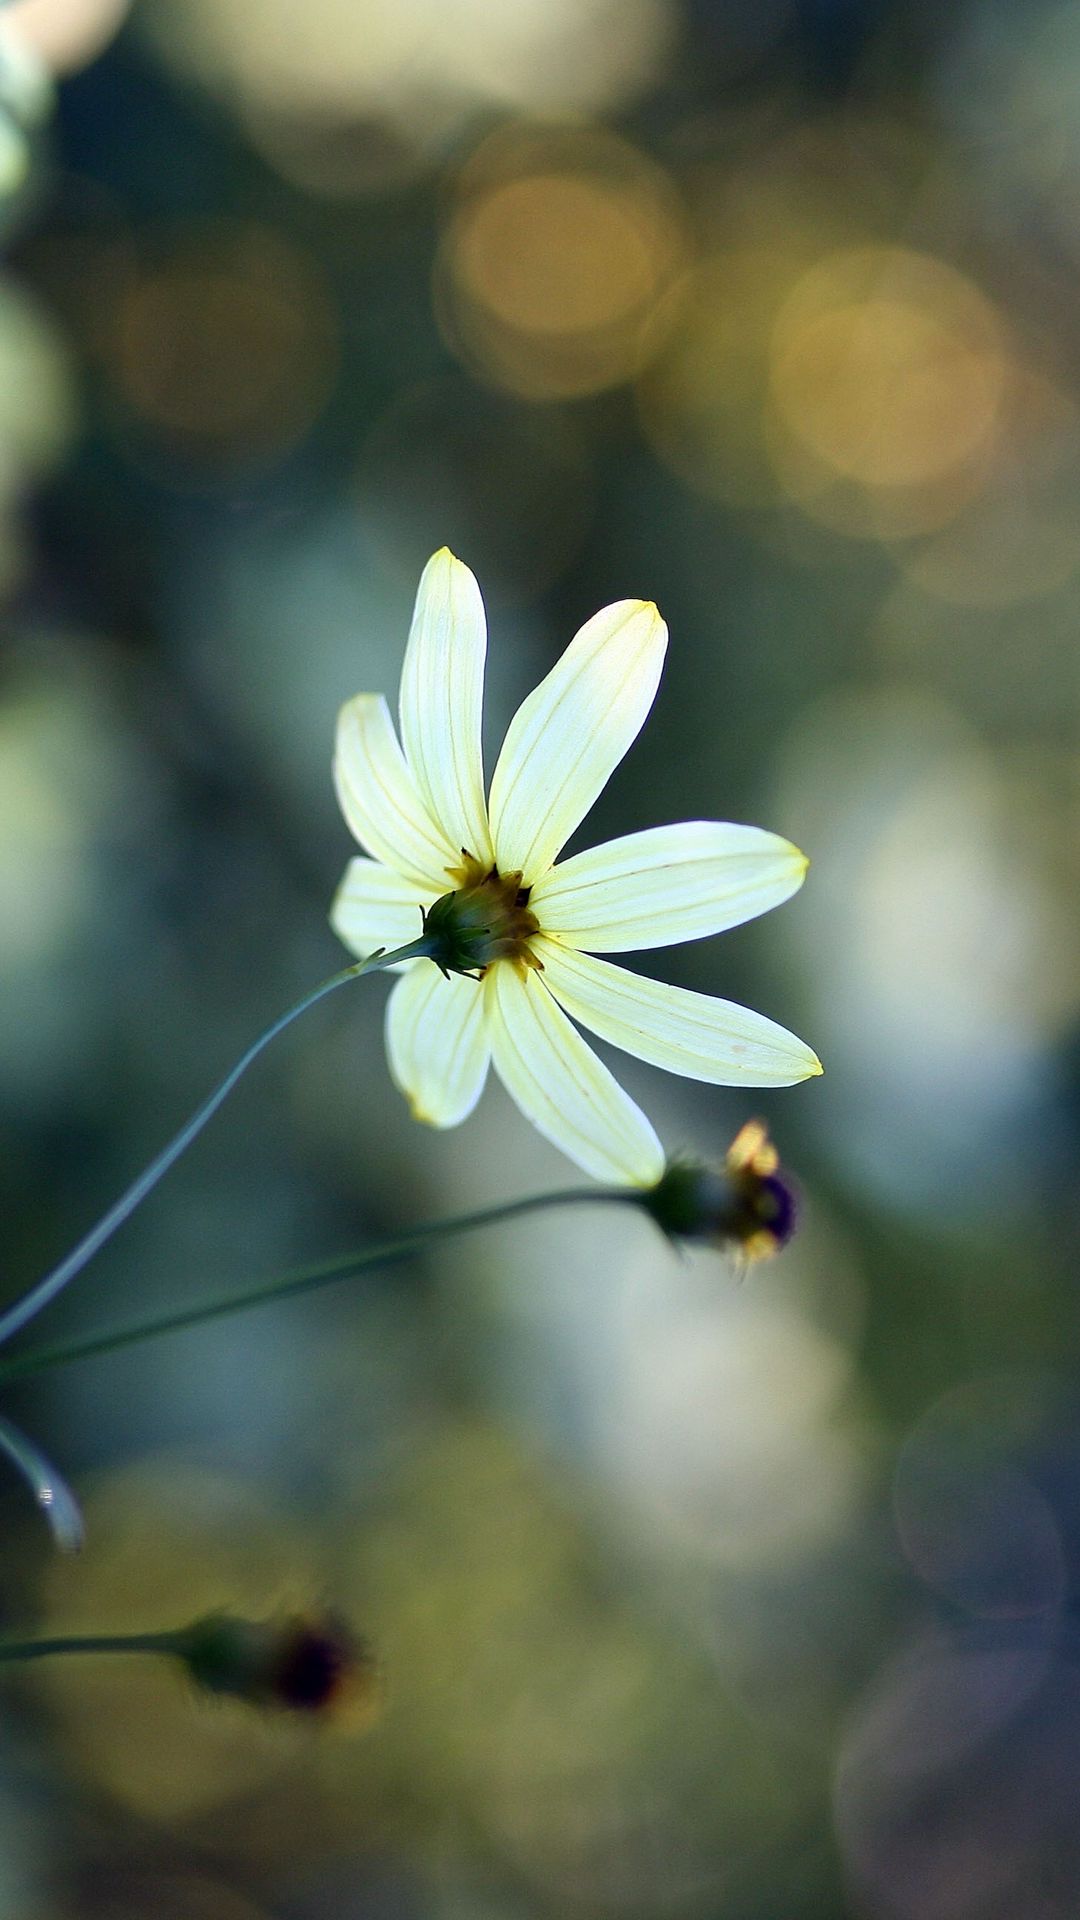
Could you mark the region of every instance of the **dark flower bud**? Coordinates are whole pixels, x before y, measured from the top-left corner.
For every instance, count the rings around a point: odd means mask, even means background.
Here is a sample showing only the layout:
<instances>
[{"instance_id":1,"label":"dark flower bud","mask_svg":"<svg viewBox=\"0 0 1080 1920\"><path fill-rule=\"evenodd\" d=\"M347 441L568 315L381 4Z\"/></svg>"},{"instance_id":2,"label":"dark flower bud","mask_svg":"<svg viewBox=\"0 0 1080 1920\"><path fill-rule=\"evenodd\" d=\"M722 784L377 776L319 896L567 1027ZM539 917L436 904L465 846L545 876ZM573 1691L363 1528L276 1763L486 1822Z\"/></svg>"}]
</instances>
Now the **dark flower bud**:
<instances>
[{"instance_id":1,"label":"dark flower bud","mask_svg":"<svg viewBox=\"0 0 1080 1920\"><path fill-rule=\"evenodd\" d=\"M721 1170L688 1160L671 1162L655 1186L642 1192L640 1203L670 1239L723 1246L748 1262L775 1254L790 1238L795 1228L796 1208L793 1186L780 1168L779 1157L762 1122L750 1121L739 1132L728 1151Z\"/></svg>"},{"instance_id":2,"label":"dark flower bud","mask_svg":"<svg viewBox=\"0 0 1080 1920\"><path fill-rule=\"evenodd\" d=\"M320 1717L343 1714L351 1720L368 1720L377 1708L380 1692L376 1666L370 1647L335 1617L298 1614L262 1623L218 1612L196 1622L177 1636L175 1649L196 1685L207 1692L241 1699L253 1705Z\"/></svg>"}]
</instances>

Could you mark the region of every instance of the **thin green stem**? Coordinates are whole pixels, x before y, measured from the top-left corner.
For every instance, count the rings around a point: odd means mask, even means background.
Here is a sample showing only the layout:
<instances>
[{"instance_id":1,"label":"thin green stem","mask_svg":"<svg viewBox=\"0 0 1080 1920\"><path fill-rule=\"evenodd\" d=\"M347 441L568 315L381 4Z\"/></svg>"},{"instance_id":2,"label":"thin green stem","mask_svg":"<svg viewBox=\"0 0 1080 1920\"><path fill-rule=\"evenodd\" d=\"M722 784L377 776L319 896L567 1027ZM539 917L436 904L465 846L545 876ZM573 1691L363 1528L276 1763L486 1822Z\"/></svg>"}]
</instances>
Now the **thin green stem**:
<instances>
[{"instance_id":1,"label":"thin green stem","mask_svg":"<svg viewBox=\"0 0 1080 1920\"><path fill-rule=\"evenodd\" d=\"M0 1314L0 1345L7 1341L59 1295L141 1203L212 1118L249 1066L284 1029L311 1007L339 987L367 973L382 970L402 960L429 955L430 943L423 935L415 941L393 951L380 951L332 976L294 1004L263 1031L177 1133L94 1226L51 1271Z\"/></svg>"},{"instance_id":2,"label":"thin green stem","mask_svg":"<svg viewBox=\"0 0 1080 1920\"><path fill-rule=\"evenodd\" d=\"M26 1662L55 1656L79 1654L149 1654L181 1657L183 1653L183 1637L179 1632L167 1632L113 1635L108 1634L59 1636L19 1642L0 1642L0 1662Z\"/></svg>"},{"instance_id":3,"label":"thin green stem","mask_svg":"<svg viewBox=\"0 0 1080 1920\"><path fill-rule=\"evenodd\" d=\"M528 1213L572 1204L641 1204L641 1190L632 1187L602 1188L587 1187L553 1191L501 1203L479 1211L421 1225L406 1234L375 1245L161 1317L144 1320L111 1332L28 1352L0 1362L0 1385L279 1300L282 1300L411 1256L440 1237L449 1237L506 1221Z\"/></svg>"}]
</instances>

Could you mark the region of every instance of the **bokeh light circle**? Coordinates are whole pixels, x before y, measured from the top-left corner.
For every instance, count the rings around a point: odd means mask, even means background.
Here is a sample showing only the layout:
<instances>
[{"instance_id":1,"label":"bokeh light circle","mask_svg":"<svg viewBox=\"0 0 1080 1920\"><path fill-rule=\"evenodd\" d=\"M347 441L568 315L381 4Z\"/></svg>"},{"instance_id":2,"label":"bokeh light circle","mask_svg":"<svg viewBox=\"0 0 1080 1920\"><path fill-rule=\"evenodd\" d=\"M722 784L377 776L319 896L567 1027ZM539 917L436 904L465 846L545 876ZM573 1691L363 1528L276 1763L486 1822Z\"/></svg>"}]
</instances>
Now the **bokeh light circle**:
<instances>
[{"instance_id":1,"label":"bokeh light circle","mask_svg":"<svg viewBox=\"0 0 1080 1920\"><path fill-rule=\"evenodd\" d=\"M144 0L139 19L165 60L238 108L254 140L274 164L280 136L287 148L296 134L309 152L300 163L316 191L321 177L333 192L365 191L368 174L344 149L340 169L331 150L351 128L383 126L429 165L446 152L479 108L522 115L609 112L653 88L662 76L674 41L676 18L671 0L514 0L513 6L477 5L475 0L313 0L299 8L290 0ZM318 155L318 124L330 134L330 150Z\"/></svg>"},{"instance_id":2,"label":"bokeh light circle","mask_svg":"<svg viewBox=\"0 0 1080 1920\"><path fill-rule=\"evenodd\" d=\"M916 485L970 459L992 431L1003 390L1005 359L1001 325L990 302L966 278L944 262L905 249L863 248L840 251L818 262L796 285L777 320L772 343L772 398L784 426L830 467L869 487Z\"/></svg>"},{"instance_id":3,"label":"bokeh light circle","mask_svg":"<svg viewBox=\"0 0 1080 1920\"><path fill-rule=\"evenodd\" d=\"M150 256L119 290L112 335L111 373L138 432L149 439L165 468L173 460L178 474L188 465L227 470L268 461L290 448L309 429L328 396L338 365L338 318L330 293L314 260L277 230L255 224L222 221L182 226L159 237Z\"/></svg>"},{"instance_id":4,"label":"bokeh light circle","mask_svg":"<svg viewBox=\"0 0 1080 1920\"><path fill-rule=\"evenodd\" d=\"M638 371L649 341L648 325L682 265L687 241L677 197L662 170L629 144L599 130L521 127L502 130L480 146L457 176L435 271L436 308L448 342L471 369L492 383L533 399L575 398L628 380Z\"/></svg>"},{"instance_id":5,"label":"bokeh light circle","mask_svg":"<svg viewBox=\"0 0 1080 1920\"><path fill-rule=\"evenodd\" d=\"M38 56L50 72L60 75L77 71L96 59L119 30L131 8L132 0L11 0L5 11L5 22Z\"/></svg>"}]
</instances>

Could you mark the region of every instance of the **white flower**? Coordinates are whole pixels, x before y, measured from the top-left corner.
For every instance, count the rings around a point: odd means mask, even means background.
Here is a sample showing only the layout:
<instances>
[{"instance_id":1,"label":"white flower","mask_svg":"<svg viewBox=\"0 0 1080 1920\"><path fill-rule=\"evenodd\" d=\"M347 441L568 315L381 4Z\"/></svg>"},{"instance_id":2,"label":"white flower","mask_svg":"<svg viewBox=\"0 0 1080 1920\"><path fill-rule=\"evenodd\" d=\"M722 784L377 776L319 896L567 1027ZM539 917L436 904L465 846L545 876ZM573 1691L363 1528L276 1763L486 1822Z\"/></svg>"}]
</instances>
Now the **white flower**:
<instances>
[{"instance_id":1,"label":"white flower","mask_svg":"<svg viewBox=\"0 0 1080 1920\"><path fill-rule=\"evenodd\" d=\"M443 1128L462 1122L480 1097L490 1062L519 1107L544 1135L595 1178L648 1186L662 1175L666 1157L652 1126L578 1032L575 1022L635 1056L679 1074L715 1084L751 1087L789 1085L822 1071L815 1054L786 1029L738 1005L630 973L594 955L662 946L717 933L778 905L799 889L806 859L787 841L755 827L696 821L632 834L555 863L640 730L657 692L668 629L652 604L621 600L587 621L511 723L485 800L480 736L487 621L473 574L444 548L429 561L420 583L400 684L400 745L384 697L361 693L339 716L333 777L345 820L372 858L353 858L332 906L331 924L356 957L413 940L437 899L497 931L479 980L418 959L407 964L388 1001L386 1036L391 1071L417 1118Z\"/></svg>"}]
</instances>

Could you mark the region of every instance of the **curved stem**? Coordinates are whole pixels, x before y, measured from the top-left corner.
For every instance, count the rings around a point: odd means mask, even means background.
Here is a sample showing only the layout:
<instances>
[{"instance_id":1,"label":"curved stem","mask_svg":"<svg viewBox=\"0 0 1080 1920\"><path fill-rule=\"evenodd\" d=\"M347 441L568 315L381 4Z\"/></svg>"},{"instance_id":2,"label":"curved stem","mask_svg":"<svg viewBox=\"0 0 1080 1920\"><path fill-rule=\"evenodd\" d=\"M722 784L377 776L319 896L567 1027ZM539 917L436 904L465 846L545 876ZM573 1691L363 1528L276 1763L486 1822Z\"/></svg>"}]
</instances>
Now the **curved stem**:
<instances>
[{"instance_id":1,"label":"curved stem","mask_svg":"<svg viewBox=\"0 0 1080 1920\"><path fill-rule=\"evenodd\" d=\"M631 1187L605 1188L584 1187L527 1196L464 1215L425 1224L404 1235L234 1293L165 1316L145 1320L107 1333L18 1355L0 1363L0 1385L44 1371L296 1295L413 1255L440 1237L460 1234L536 1211L570 1204L641 1204L643 1190Z\"/></svg>"},{"instance_id":2,"label":"curved stem","mask_svg":"<svg viewBox=\"0 0 1080 1920\"><path fill-rule=\"evenodd\" d=\"M0 1450L5 1454L25 1480L45 1516L57 1546L67 1552L75 1552L81 1547L84 1535L82 1517L78 1504L66 1482L39 1448L9 1420L0 1417Z\"/></svg>"},{"instance_id":3,"label":"curved stem","mask_svg":"<svg viewBox=\"0 0 1080 1920\"><path fill-rule=\"evenodd\" d=\"M428 955L429 943L424 936L392 952L380 951L329 978L293 1005L262 1032L178 1132L94 1226L51 1271L0 1314L0 1345L7 1341L59 1295L142 1202L210 1120L247 1069L269 1044L304 1011L344 984L367 973L381 970L403 960Z\"/></svg>"}]
</instances>

